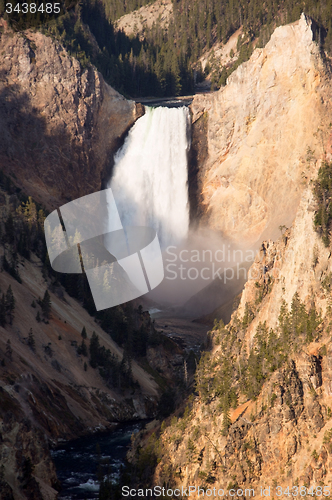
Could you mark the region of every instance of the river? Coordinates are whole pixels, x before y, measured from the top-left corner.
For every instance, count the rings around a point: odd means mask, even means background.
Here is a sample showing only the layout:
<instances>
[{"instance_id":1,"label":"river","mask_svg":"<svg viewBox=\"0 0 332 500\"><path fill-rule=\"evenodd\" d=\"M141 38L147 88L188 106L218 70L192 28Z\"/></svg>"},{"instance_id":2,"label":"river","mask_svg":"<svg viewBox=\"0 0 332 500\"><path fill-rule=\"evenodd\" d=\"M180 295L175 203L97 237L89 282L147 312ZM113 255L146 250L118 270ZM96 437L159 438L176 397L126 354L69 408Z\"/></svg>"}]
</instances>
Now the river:
<instances>
[{"instance_id":1,"label":"river","mask_svg":"<svg viewBox=\"0 0 332 500\"><path fill-rule=\"evenodd\" d=\"M55 464L58 478L63 486L58 498L60 500L90 500L98 498L99 488L98 477L98 468L104 476L111 470L111 476L115 482L119 478L120 468L125 462L125 458L129 447L132 434L138 432L146 422L123 424L111 432L83 437L76 440L67 442L51 451L52 458Z\"/></svg>"}]
</instances>

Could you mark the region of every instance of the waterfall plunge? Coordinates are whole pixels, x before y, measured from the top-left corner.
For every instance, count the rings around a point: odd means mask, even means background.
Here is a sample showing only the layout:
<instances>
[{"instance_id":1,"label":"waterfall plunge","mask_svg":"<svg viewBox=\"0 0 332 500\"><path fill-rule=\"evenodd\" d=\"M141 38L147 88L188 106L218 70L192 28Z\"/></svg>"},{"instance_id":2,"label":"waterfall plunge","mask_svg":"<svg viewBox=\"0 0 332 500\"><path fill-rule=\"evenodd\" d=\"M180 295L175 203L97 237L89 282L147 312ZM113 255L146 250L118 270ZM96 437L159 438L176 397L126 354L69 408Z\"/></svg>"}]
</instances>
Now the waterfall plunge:
<instances>
[{"instance_id":1,"label":"waterfall plunge","mask_svg":"<svg viewBox=\"0 0 332 500\"><path fill-rule=\"evenodd\" d=\"M171 244L179 244L187 237L189 222L189 211L187 177L187 154L189 147L189 130L190 116L187 108L168 108L164 107L154 108L146 107L145 115L138 120L130 131L123 146L115 155L114 173L108 187L111 187L123 226L151 226L157 231L162 249Z\"/></svg>"}]
</instances>

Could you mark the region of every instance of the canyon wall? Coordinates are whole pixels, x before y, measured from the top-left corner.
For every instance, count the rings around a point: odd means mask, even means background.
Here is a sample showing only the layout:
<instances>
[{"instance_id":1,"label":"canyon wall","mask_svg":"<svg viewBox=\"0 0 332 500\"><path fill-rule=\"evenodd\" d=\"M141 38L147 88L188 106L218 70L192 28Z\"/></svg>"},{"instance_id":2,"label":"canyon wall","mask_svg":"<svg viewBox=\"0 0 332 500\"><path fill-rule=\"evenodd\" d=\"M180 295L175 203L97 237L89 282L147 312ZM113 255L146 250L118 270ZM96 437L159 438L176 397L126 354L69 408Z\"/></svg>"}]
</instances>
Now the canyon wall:
<instances>
[{"instance_id":1,"label":"canyon wall","mask_svg":"<svg viewBox=\"0 0 332 500\"><path fill-rule=\"evenodd\" d=\"M259 245L263 238L278 238L280 225L289 226L294 219L310 164L308 160L308 148L314 151L317 159L323 152L323 147L331 109L331 96L330 73L323 61L323 56L314 38L314 31L311 21L302 15L300 21L276 29L265 48L255 50L249 61L241 65L229 78L226 86L211 94L196 95L191 106L193 123L194 147L197 140L206 145L206 153L199 167L197 193L201 206L200 212L201 220L234 241L248 245Z\"/></svg>"},{"instance_id":2,"label":"canyon wall","mask_svg":"<svg viewBox=\"0 0 332 500\"><path fill-rule=\"evenodd\" d=\"M156 414L160 389L156 382L134 359L130 365L136 387L118 387L114 384L115 374L107 380L101 376L100 369L90 366L89 344L94 331L98 336L100 344L120 362L123 358L123 349L118 346L81 304L67 293L59 283L54 283L50 277L45 275L42 261L33 253L29 259L18 257L16 266L20 282L2 269L0 277L1 305L5 300L6 293L10 286L15 302L15 307L12 321L3 322L3 308L1 308L0 327L0 500L7 500L54 500L57 496L58 483L54 465L50 456L49 447L63 440L75 439L80 436L113 429L115 423L150 418ZM0 226L2 230L10 212L15 215L16 195L9 195L0 189ZM50 295L51 307L50 319L46 320L43 316L39 300L48 289ZM134 314L128 319L135 322L138 329L144 324L148 326L151 322L148 314ZM0 254L5 250L8 260L10 250L2 235ZM80 351L83 326L86 330L85 353Z\"/></svg>"},{"instance_id":3,"label":"canyon wall","mask_svg":"<svg viewBox=\"0 0 332 500\"><path fill-rule=\"evenodd\" d=\"M258 498L264 497L261 488L271 488L264 494L274 498L281 493L275 487L282 486L282 496L302 491L301 495L321 493L325 485L328 490L332 480L331 299L332 260L331 245L325 246L313 223L318 204L313 192L319 169L331 158L331 137L328 110L330 106L330 86L327 79L328 69L320 55L308 20L303 15L299 22L276 30L265 50L256 50L251 59L232 75L227 86L212 96L195 97L192 109L197 124L206 122L208 154L200 180L201 196L206 208L205 216L212 226L238 241L242 239L252 245L266 234L279 234L275 241L270 238L260 244L238 307L227 326L216 324L211 334L211 344L197 367L195 390L182 408L162 425L155 423L134 443L150 447L151 484L166 484L170 488L200 487L210 491L223 489L226 496L229 489L242 490L237 496L243 498L250 487ZM139 466L141 457L137 451L130 456Z\"/></svg>"},{"instance_id":4,"label":"canyon wall","mask_svg":"<svg viewBox=\"0 0 332 500\"><path fill-rule=\"evenodd\" d=\"M113 155L122 142L123 136L139 116L144 113L142 106L126 99L104 82L102 77L92 65L84 69L78 61L69 55L58 42L37 32L12 33L2 21L2 32L0 36L1 69L0 78L0 126L2 131L0 139L0 167L8 174L14 176L18 185L50 210L62 203L97 190L107 181L112 167Z\"/></svg>"},{"instance_id":5,"label":"canyon wall","mask_svg":"<svg viewBox=\"0 0 332 500\"><path fill-rule=\"evenodd\" d=\"M127 100L104 82L102 76L91 66L84 68L56 41L38 32L13 33L2 20L0 26L0 168L1 172L0 205L1 260L3 265L0 281L1 297L11 288L15 303L14 319L10 322L3 309L0 324L0 499L56 499L58 484L54 466L49 455L49 444L112 427L112 423L149 417L156 414L159 386L136 362L132 362L132 372L136 385L134 390L112 387L78 350L82 341L81 332L84 324L87 331L87 347L93 331L97 334L101 344L122 362L123 351L76 300L66 293L43 268L43 262L32 251L26 259L17 250L18 225L16 209L21 205L20 192L30 196L48 210L53 210L63 203L105 187L113 165L113 154L123 142L124 136L138 117L144 114L143 107ZM39 298L49 289L51 304L51 316L48 322L41 314ZM4 254L9 261L15 260L16 278L4 271ZM7 222L14 219L12 239L6 237ZM29 231L34 231L36 219L31 218ZM30 330L34 339L33 347L28 341ZM138 319L137 328L141 327L142 314Z\"/></svg>"},{"instance_id":6,"label":"canyon wall","mask_svg":"<svg viewBox=\"0 0 332 500\"><path fill-rule=\"evenodd\" d=\"M123 16L116 21L115 25L116 29L121 30L129 37L138 34L141 39L144 39L144 34L147 29L151 29L154 23L159 22L160 27L167 29L169 22L173 15L173 3L169 0L158 0L153 2Z\"/></svg>"},{"instance_id":7,"label":"canyon wall","mask_svg":"<svg viewBox=\"0 0 332 500\"><path fill-rule=\"evenodd\" d=\"M253 488L257 497L262 497L261 488L271 487L271 497L276 494L275 486L279 485L283 488L306 485L307 489L332 484L332 455L331 438L332 418L331 361L332 345L330 331L330 316L331 298L330 283L332 268L330 249L325 247L313 227L313 200L311 187L305 187L295 220L291 228L276 242L264 241L251 268L251 279L246 283L239 306L228 326L229 335L221 326L212 332L213 347L198 369L196 395L188 405L189 411L168 421L158 441L159 458L152 484L168 483L172 488L193 486L214 489ZM212 387L220 369L228 362L228 373L221 376L225 379L230 372L235 388L242 377L249 377L241 361L258 348L261 333L264 342L269 342L269 329L279 332L279 317L284 303L289 311L296 292L307 312L315 308L319 316L319 327L311 340L306 339L306 326L298 334L298 338L283 346L288 353L278 368L273 369L256 397L249 399L237 388L238 401L229 411L229 430L225 433L225 418L223 392L215 394ZM269 362L267 354L257 361L261 367ZM257 383L261 374L259 368L256 377L252 376L251 383ZM247 306L252 314L248 327L246 316ZM206 393L201 389L206 376ZM261 326L265 322L266 332L262 334Z\"/></svg>"}]
</instances>

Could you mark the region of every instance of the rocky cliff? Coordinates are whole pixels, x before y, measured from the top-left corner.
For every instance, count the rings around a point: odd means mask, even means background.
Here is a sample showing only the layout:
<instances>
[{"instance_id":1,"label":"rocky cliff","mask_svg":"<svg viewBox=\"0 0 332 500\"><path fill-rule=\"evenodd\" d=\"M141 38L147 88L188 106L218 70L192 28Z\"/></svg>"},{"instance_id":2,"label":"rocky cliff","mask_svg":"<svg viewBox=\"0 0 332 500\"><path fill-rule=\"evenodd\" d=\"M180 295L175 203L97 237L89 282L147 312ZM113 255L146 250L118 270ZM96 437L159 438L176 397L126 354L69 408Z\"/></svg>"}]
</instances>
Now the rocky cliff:
<instances>
[{"instance_id":1,"label":"rocky cliff","mask_svg":"<svg viewBox=\"0 0 332 500\"><path fill-rule=\"evenodd\" d=\"M332 268L330 249L326 248L312 227L313 205L311 188L304 191L294 223L277 242L264 242L251 269L252 277L245 286L239 307L226 329L221 326L213 331L213 349L201 359L196 378L196 397L187 404L187 409L168 422L153 450L159 460L152 484L161 484L167 480L172 487L198 486L207 488L240 489L253 488L256 496L261 497L261 488L271 487L271 496L275 496L277 484L284 489L295 486L318 487L332 484L332 463L331 430L332 426L331 357L332 346L330 333L331 319L331 303L330 280ZM284 336L283 314L290 314L287 325L288 333ZM309 325L314 309L317 313L313 331ZM302 322L293 318L302 315L306 320Z\"/></svg>"},{"instance_id":2,"label":"rocky cliff","mask_svg":"<svg viewBox=\"0 0 332 500\"><path fill-rule=\"evenodd\" d=\"M71 57L58 42L37 32L12 33L3 21L1 28L0 41L1 64L0 85L0 127L2 131L0 139L0 166L6 173L15 177L19 186L49 209L53 209L60 204L83 195L99 190L104 182L108 180L112 166L113 155L121 143L123 136L134 122L143 112L142 107L137 107L134 102L127 100L105 83L101 75L91 65L84 69L78 61Z\"/></svg>"},{"instance_id":3,"label":"rocky cliff","mask_svg":"<svg viewBox=\"0 0 332 500\"><path fill-rule=\"evenodd\" d=\"M329 121L328 117L331 110L331 97L330 72L314 39L314 31L311 21L302 15L300 20L290 25L277 28L264 49L256 49L248 62L241 65L229 78L226 86L214 93L196 96L191 106L193 121L194 149L196 140L206 146L206 154L198 153L203 161L199 166L197 193L201 206L202 220L231 239L248 245L259 244L264 238L277 237L279 224L289 226L294 219L303 188L303 176L307 175L307 148L316 152L317 157L322 154L322 141Z\"/></svg>"},{"instance_id":4,"label":"rocky cliff","mask_svg":"<svg viewBox=\"0 0 332 500\"><path fill-rule=\"evenodd\" d=\"M212 97L198 97L195 101L209 103L209 114L200 118L207 121L209 152L202 183L211 223L219 224L228 235L238 239L241 226L247 240L254 241L267 231L273 232L273 224L294 220L288 230L284 225L276 241L268 240L263 242L252 266L237 309L228 325L217 324L211 334L211 349L203 355L197 369L195 390L186 405L160 427L160 423L147 430L143 440L149 451L145 461L153 478L150 482L142 471L143 456L137 448L131 458L138 468L139 481L155 485L167 484L169 488L192 486L206 490L221 489L229 496L228 490L235 489L238 497L246 497L244 489L252 488L256 497L263 497L262 488L269 488L264 496L310 495L331 494L332 467L331 316L331 279L332 273L331 246L326 246L314 226L313 219L318 207L313 193L318 170L331 160L329 122L323 121L329 105L330 88L325 79L326 72L316 44L312 40L311 23L302 16L299 23L277 29L266 49L256 52L249 63L234 74L227 87ZM245 115L256 106L245 90L254 81L265 97L255 109L259 117L248 123L244 144L233 140L244 128ZM245 217L232 228L230 218L237 215L241 206ZM320 128L317 138L310 137L311 123ZM281 66L281 47L290 60ZM287 131L280 130L276 110ZM284 84L284 93L273 94L279 87ZM307 146L317 151L314 156L311 149L304 158ZM234 87L244 90L236 96ZM220 108L229 118L219 116ZM301 39L302 46L293 51ZM258 206L263 210L258 217ZM283 75L283 84L277 75ZM251 76L250 82L243 78Z\"/></svg>"},{"instance_id":5,"label":"rocky cliff","mask_svg":"<svg viewBox=\"0 0 332 500\"><path fill-rule=\"evenodd\" d=\"M1 254L0 357L0 499L52 499L56 497L57 478L49 452L49 444L112 427L116 422L155 416L159 390L155 381L133 360L131 367L135 388L118 390L107 382L89 363L89 359L78 349L82 341L81 332L84 324L87 332L87 347L93 331L98 335L101 347L121 362L123 351L83 308L80 302L72 298L45 270L41 249L43 240L30 252L25 241L25 258L16 244L24 231L36 238L37 211L24 228L16 211L28 194L49 211L72 199L101 189L109 177L114 155L128 129L143 112L143 108L124 98L105 83L101 75L91 66L84 68L55 41L39 32L13 33L2 20L0 28L1 67L0 72L0 214ZM39 300L47 288L50 294L51 316L48 321L42 314ZM15 315L9 320L6 293L9 289L13 292ZM4 256L11 262L15 261L16 272L9 274ZM142 313L136 326L140 329L143 317ZM11 228L11 237L7 235L8 221Z\"/></svg>"}]
</instances>

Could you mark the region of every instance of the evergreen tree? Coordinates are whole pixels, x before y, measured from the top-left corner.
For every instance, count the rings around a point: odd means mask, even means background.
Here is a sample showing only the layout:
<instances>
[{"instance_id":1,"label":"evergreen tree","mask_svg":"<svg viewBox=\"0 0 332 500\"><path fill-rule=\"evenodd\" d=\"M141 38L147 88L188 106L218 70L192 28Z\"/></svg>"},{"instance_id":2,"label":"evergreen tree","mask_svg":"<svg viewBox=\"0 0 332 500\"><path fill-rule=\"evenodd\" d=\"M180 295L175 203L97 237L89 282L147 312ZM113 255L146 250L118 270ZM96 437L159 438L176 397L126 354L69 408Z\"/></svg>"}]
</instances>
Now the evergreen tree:
<instances>
[{"instance_id":1,"label":"evergreen tree","mask_svg":"<svg viewBox=\"0 0 332 500\"><path fill-rule=\"evenodd\" d=\"M86 345L84 341L84 339L83 338L81 345L78 347L77 352L80 356L82 354L83 356L87 356L88 354L87 346Z\"/></svg>"},{"instance_id":2,"label":"evergreen tree","mask_svg":"<svg viewBox=\"0 0 332 500\"><path fill-rule=\"evenodd\" d=\"M18 210L18 212L23 214L26 220L31 224L36 223L37 221L37 209L36 205L33 201L32 197L30 196L29 195L27 203L22 203L21 207Z\"/></svg>"},{"instance_id":3,"label":"evergreen tree","mask_svg":"<svg viewBox=\"0 0 332 500\"><path fill-rule=\"evenodd\" d=\"M4 327L6 323L6 305L5 296L3 293L2 296L0 303L0 326Z\"/></svg>"},{"instance_id":4,"label":"evergreen tree","mask_svg":"<svg viewBox=\"0 0 332 500\"><path fill-rule=\"evenodd\" d=\"M92 337L91 337L89 346L90 358L90 364L92 368L96 368L98 366L99 360L99 348L100 350L99 338L97 334L93 331Z\"/></svg>"},{"instance_id":5,"label":"evergreen tree","mask_svg":"<svg viewBox=\"0 0 332 500\"><path fill-rule=\"evenodd\" d=\"M14 317L15 301L11 286L10 284L9 286L6 293L5 302L5 309L8 316L10 325L11 325Z\"/></svg>"},{"instance_id":6,"label":"evergreen tree","mask_svg":"<svg viewBox=\"0 0 332 500\"><path fill-rule=\"evenodd\" d=\"M227 435L228 434L228 430L231 424L231 420L229 411L229 407L225 407L223 414L223 418L222 431L223 435Z\"/></svg>"},{"instance_id":7,"label":"evergreen tree","mask_svg":"<svg viewBox=\"0 0 332 500\"><path fill-rule=\"evenodd\" d=\"M130 377L132 376L132 372L131 357L129 352L125 351L124 352L123 357L120 366L120 368L122 372Z\"/></svg>"},{"instance_id":8,"label":"evergreen tree","mask_svg":"<svg viewBox=\"0 0 332 500\"><path fill-rule=\"evenodd\" d=\"M11 343L10 339L8 339L6 345L6 349L5 353L9 360L12 361L12 352L13 352L12 350Z\"/></svg>"},{"instance_id":9,"label":"evergreen tree","mask_svg":"<svg viewBox=\"0 0 332 500\"><path fill-rule=\"evenodd\" d=\"M35 341L32 328L30 328L28 338L28 344L31 349L35 352L36 348L35 345Z\"/></svg>"},{"instance_id":10,"label":"evergreen tree","mask_svg":"<svg viewBox=\"0 0 332 500\"><path fill-rule=\"evenodd\" d=\"M41 302L41 307L45 318L48 319L50 318L51 308L51 299L48 290L46 290L42 301Z\"/></svg>"},{"instance_id":11,"label":"evergreen tree","mask_svg":"<svg viewBox=\"0 0 332 500\"><path fill-rule=\"evenodd\" d=\"M82 338L85 339L87 338L87 334L85 326L84 325L81 333Z\"/></svg>"},{"instance_id":12,"label":"evergreen tree","mask_svg":"<svg viewBox=\"0 0 332 500\"><path fill-rule=\"evenodd\" d=\"M11 212L10 212L7 219L5 223L5 230L6 238L7 242L11 244L12 243L14 242L15 235L15 231L13 217Z\"/></svg>"}]
</instances>

